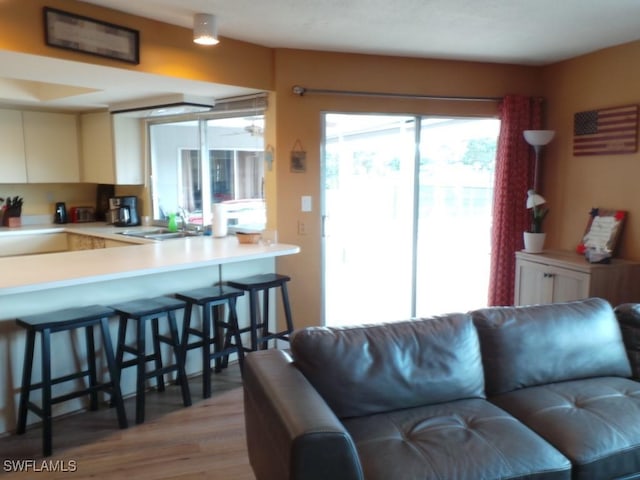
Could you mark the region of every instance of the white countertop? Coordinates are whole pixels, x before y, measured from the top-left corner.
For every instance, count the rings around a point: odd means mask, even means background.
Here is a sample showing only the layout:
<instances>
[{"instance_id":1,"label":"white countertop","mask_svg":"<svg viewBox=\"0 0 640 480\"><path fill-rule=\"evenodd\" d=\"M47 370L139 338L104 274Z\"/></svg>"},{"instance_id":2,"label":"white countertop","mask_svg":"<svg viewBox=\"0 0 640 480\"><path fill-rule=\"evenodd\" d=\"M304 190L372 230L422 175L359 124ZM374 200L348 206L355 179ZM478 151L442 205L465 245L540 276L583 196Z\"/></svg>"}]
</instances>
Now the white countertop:
<instances>
[{"instance_id":1,"label":"white countertop","mask_svg":"<svg viewBox=\"0 0 640 480\"><path fill-rule=\"evenodd\" d=\"M222 238L199 236L167 240L157 242L120 235L118 232L135 229L142 230L155 227L116 227L102 223L78 224L31 226L16 228L0 228L0 237L7 235L42 234L61 232L79 233L129 242L133 245L100 249L50 253L0 258L0 296L89 283L178 270L182 270L264 258L295 254L300 251L298 246L287 244L276 244L267 246L262 244L239 244L237 238L232 235Z\"/></svg>"}]
</instances>

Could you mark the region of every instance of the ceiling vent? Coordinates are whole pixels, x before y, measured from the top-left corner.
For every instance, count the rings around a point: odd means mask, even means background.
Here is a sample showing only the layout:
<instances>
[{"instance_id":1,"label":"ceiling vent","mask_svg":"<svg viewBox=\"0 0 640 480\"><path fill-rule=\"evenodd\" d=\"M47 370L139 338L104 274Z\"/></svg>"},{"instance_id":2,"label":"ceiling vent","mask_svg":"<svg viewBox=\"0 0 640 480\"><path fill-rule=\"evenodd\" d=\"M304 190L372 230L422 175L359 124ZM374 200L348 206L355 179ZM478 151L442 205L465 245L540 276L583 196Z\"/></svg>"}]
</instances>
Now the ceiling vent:
<instances>
[{"instance_id":1,"label":"ceiling vent","mask_svg":"<svg viewBox=\"0 0 640 480\"><path fill-rule=\"evenodd\" d=\"M110 105L109 111L113 114L129 114L133 116L144 117L158 117L210 111L215 105L215 101L213 98L201 97L179 94L147 98Z\"/></svg>"}]
</instances>

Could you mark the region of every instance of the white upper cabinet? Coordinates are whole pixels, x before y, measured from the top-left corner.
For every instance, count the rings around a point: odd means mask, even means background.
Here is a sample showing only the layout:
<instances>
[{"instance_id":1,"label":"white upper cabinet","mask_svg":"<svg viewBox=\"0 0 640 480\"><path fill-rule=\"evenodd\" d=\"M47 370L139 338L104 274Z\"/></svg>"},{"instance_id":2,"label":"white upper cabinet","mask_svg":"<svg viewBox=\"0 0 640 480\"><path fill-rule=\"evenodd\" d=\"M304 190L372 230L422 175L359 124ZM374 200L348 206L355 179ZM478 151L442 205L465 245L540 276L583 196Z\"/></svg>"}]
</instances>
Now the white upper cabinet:
<instances>
[{"instance_id":1,"label":"white upper cabinet","mask_svg":"<svg viewBox=\"0 0 640 480\"><path fill-rule=\"evenodd\" d=\"M27 183L27 178L26 161L24 139L22 125L22 115L21 111L0 109L0 183Z\"/></svg>"},{"instance_id":2,"label":"white upper cabinet","mask_svg":"<svg viewBox=\"0 0 640 480\"><path fill-rule=\"evenodd\" d=\"M80 114L83 175L81 179L85 182L126 185L144 185L144 167L143 130L141 121L137 118L113 115L107 112Z\"/></svg>"},{"instance_id":3,"label":"white upper cabinet","mask_svg":"<svg viewBox=\"0 0 640 480\"><path fill-rule=\"evenodd\" d=\"M77 114L23 111L22 115L27 169L27 183L74 183L80 181L79 143L78 139Z\"/></svg>"}]
</instances>

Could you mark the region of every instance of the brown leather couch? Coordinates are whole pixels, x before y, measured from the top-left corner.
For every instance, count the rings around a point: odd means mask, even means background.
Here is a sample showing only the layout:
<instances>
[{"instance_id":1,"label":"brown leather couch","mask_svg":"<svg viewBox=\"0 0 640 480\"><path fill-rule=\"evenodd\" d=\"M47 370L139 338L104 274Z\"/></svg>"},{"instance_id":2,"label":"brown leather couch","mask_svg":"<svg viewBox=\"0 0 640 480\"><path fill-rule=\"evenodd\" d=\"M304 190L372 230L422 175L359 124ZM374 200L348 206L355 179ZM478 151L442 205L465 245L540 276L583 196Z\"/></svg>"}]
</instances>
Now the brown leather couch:
<instances>
[{"instance_id":1,"label":"brown leather couch","mask_svg":"<svg viewBox=\"0 0 640 480\"><path fill-rule=\"evenodd\" d=\"M602 299L588 299L583 301L541 306L488 308L466 313L373 325L339 328L312 327L296 331L291 340L291 354L275 350L255 352L245 357L244 394L247 441L250 461L258 480L372 480L587 479L591 480L640 478L640 384L631 379L632 370L627 353L640 352L640 307L627 304L615 311ZM625 332L625 348L616 313Z\"/></svg>"}]
</instances>

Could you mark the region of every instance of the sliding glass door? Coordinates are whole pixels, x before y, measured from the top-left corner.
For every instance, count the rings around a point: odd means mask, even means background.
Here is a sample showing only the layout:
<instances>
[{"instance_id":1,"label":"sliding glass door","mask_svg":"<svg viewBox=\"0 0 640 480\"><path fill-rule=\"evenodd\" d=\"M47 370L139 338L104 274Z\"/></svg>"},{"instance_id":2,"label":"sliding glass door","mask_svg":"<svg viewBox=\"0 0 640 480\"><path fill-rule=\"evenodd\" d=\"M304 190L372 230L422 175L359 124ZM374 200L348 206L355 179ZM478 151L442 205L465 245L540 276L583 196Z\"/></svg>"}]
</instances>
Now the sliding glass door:
<instances>
[{"instance_id":1,"label":"sliding glass door","mask_svg":"<svg viewBox=\"0 0 640 480\"><path fill-rule=\"evenodd\" d=\"M323 293L324 317L326 325L342 325L396 320L479 307L486 304L488 276L493 176L498 121L491 119L448 119L392 115L326 114L324 119L323 184Z\"/></svg>"}]
</instances>

